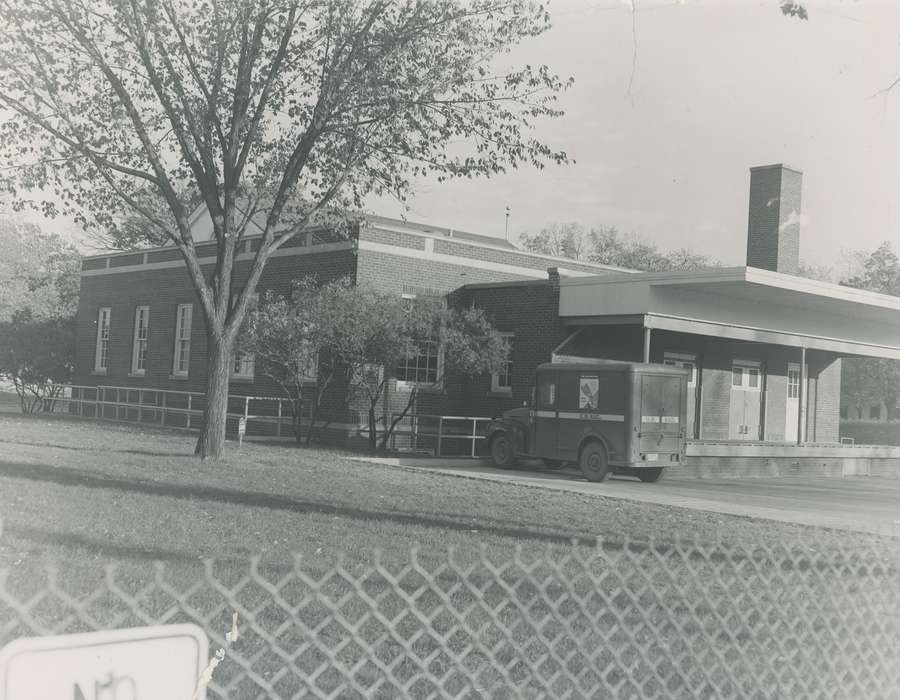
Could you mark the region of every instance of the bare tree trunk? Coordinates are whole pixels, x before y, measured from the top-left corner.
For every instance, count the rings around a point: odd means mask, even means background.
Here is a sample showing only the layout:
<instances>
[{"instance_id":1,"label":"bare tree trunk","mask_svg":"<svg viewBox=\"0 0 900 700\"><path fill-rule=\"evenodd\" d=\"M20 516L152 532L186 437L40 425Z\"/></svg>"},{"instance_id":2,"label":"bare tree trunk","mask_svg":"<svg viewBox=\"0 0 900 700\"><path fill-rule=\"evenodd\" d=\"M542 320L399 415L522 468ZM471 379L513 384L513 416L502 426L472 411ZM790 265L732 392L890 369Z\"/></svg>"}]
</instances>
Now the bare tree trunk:
<instances>
[{"instance_id":1,"label":"bare tree trunk","mask_svg":"<svg viewBox=\"0 0 900 700\"><path fill-rule=\"evenodd\" d=\"M298 391L297 398L293 401L294 424L295 445L302 445L302 412L303 400L301 391Z\"/></svg>"},{"instance_id":2,"label":"bare tree trunk","mask_svg":"<svg viewBox=\"0 0 900 700\"><path fill-rule=\"evenodd\" d=\"M231 344L208 333L207 401L200 434L194 453L204 459L219 459L224 453L231 361Z\"/></svg>"},{"instance_id":3,"label":"bare tree trunk","mask_svg":"<svg viewBox=\"0 0 900 700\"><path fill-rule=\"evenodd\" d=\"M375 452L377 448L377 437L376 414L376 408L377 398L375 402L370 402L368 414L369 426L368 444L370 452Z\"/></svg>"},{"instance_id":4,"label":"bare tree trunk","mask_svg":"<svg viewBox=\"0 0 900 700\"><path fill-rule=\"evenodd\" d=\"M388 443L396 427L408 414L415 402L417 395L417 387L413 386L411 390L405 407L401 413L392 421L383 434L380 447L381 451L386 451Z\"/></svg>"}]
</instances>

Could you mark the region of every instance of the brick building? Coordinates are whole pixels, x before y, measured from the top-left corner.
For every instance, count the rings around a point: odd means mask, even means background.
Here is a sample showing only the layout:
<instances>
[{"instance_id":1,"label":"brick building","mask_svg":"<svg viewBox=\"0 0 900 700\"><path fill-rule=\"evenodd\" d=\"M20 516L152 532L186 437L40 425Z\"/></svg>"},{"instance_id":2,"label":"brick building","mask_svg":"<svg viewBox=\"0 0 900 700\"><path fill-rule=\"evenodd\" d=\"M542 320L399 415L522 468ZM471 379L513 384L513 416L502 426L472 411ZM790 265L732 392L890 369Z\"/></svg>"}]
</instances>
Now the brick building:
<instances>
[{"instance_id":1,"label":"brick building","mask_svg":"<svg viewBox=\"0 0 900 700\"><path fill-rule=\"evenodd\" d=\"M337 239L323 231L311 231L290 242L269 261L258 291L288 292L292 280L313 273L323 282L343 276L397 295L447 295L450 304L475 305L486 310L511 345L510 363L498 375L472 378L447 377L439 386L421 386L416 409L421 414L490 416L529 401L534 368L543 361L590 357L669 363L692 368L689 437L699 441L730 443L834 443L838 441L841 357L860 356L900 358L900 299L797 277L801 184L799 171L779 165L751 169L746 267L670 273L642 273L522 252L500 239L370 216L346 239ZM178 252L171 248L85 257L78 323L77 384L202 393L205 381L205 337L200 314ZM357 433L358 407L346 386L334 385L319 413L343 437ZM231 394L274 397L279 388L254 373L252 358L235 358ZM382 413L384 417L406 403L413 368L397 368ZM238 276L248 266L258 240L250 236L238 258ZM194 223L196 239L208 237L209 221L199 215Z\"/></svg>"}]
</instances>

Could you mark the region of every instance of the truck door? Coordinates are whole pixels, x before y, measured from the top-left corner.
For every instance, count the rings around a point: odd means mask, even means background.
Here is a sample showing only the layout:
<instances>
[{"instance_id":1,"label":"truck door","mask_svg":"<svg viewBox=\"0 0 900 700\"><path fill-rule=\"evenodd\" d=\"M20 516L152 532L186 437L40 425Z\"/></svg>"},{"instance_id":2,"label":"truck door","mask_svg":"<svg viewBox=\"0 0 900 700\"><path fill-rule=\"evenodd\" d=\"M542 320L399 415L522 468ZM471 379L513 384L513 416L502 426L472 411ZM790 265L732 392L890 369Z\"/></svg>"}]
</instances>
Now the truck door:
<instances>
[{"instance_id":1,"label":"truck door","mask_svg":"<svg viewBox=\"0 0 900 700\"><path fill-rule=\"evenodd\" d=\"M680 452L681 436L683 428L681 422L682 388L683 382L682 377L651 374L641 375L641 407L640 452L645 454L670 453Z\"/></svg>"},{"instance_id":2,"label":"truck door","mask_svg":"<svg viewBox=\"0 0 900 700\"><path fill-rule=\"evenodd\" d=\"M534 443L533 454L540 457L555 458L557 453L558 437L558 393L557 372L540 372L537 377L536 403L534 417Z\"/></svg>"}]
</instances>

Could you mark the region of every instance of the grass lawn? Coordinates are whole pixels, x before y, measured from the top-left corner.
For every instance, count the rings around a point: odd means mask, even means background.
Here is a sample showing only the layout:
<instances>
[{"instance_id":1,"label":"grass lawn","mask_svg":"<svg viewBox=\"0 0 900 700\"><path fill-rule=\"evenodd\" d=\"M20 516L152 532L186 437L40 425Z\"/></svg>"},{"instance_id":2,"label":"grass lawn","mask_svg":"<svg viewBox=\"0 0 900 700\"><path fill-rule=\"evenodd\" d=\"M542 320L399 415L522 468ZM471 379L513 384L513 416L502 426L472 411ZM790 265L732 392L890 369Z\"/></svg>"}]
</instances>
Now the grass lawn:
<instances>
[{"instance_id":1,"label":"grass lawn","mask_svg":"<svg viewBox=\"0 0 900 700\"><path fill-rule=\"evenodd\" d=\"M183 433L118 424L53 418L31 418L9 413L0 415L0 503L4 529L0 552L0 565L45 554L77 560L237 558L283 551L368 553L375 549L406 552L415 544L427 551L446 550L447 546L480 544L507 549L518 543L532 548L579 539L589 542L598 536L671 539L676 538L776 543L799 528L788 524L454 477L355 461L340 452L316 449L229 443L225 460L207 464L192 457L193 438Z\"/></svg>"},{"instance_id":2,"label":"grass lawn","mask_svg":"<svg viewBox=\"0 0 900 700\"><path fill-rule=\"evenodd\" d=\"M10 572L6 586L40 590L37 571L46 560L60 561L71 574L65 584L88 593L104 576L100 565L118 561L118 585L133 591L142 608L163 616L177 587L140 595L153 580L152 560L165 560L170 576L183 578L186 591L203 576L198 559L216 558L219 588L207 586L179 598L179 614L195 609L218 645L232 609L248 610L243 646L217 676L216 694L231 697L290 697L307 685L327 683L315 673L329 657L350 656L340 697L429 696L430 682L452 683L440 668L469 678L466 684L506 690L471 697L542 697L574 691L574 697L594 697L601 687L621 698L650 696L647 683L671 689L668 697L749 697L758 686L784 697L810 696L830 687L851 688L858 696L877 697L881 686L834 674L865 669L865 678L882 679L890 663L853 650L886 643L898 630L896 557L874 568L846 563L855 551L880 552L875 537L854 533L830 533L781 523L497 483L360 462L334 450L229 443L225 460L206 464L192 457L194 438L183 433L121 424L0 413L0 568ZM302 554L305 575L328 577L340 551L349 577L329 577L316 591L337 601L325 610L310 603L309 582L291 603L293 553ZM392 633L372 632L372 647L342 646L348 637L368 635L361 622L375 605ZM114 615L115 603L102 596L90 602L91 615L114 626L142 621ZM625 536L639 542L681 542L674 547L634 554L607 546ZM397 563L397 581L368 576L375 548ZM80 616L50 608L39 613L53 631L78 627ZM859 644L834 660L818 650L836 635ZM518 563L496 572L484 560L511 563L515 546L522 550L518 562L542 560L541 569ZM853 616L864 614L894 625L873 634ZM417 546L427 574L424 579L404 563ZM5 624L0 604L0 644L23 631ZM812 553L796 557L787 550L800 534ZM429 686L400 692L405 674ZM263 557L257 573L247 569L250 556ZM600 558L592 556L597 537L605 542ZM446 552L455 545L459 551L452 563ZM372 667L372 653L386 666ZM406 624L412 641L402 642Z\"/></svg>"}]
</instances>

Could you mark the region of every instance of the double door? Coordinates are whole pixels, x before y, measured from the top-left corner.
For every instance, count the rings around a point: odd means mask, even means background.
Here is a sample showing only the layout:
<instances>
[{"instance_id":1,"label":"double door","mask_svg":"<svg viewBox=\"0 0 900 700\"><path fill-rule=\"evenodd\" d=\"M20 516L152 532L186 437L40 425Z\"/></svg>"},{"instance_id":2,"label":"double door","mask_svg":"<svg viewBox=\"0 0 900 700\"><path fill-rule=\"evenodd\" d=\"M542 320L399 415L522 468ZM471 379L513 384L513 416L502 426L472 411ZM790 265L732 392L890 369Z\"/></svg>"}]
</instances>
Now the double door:
<instances>
[{"instance_id":1,"label":"double door","mask_svg":"<svg viewBox=\"0 0 900 700\"><path fill-rule=\"evenodd\" d=\"M730 399L729 439L755 441L764 439L762 424L764 391L764 375L763 368L759 362L735 360L732 366L732 377Z\"/></svg>"}]
</instances>

